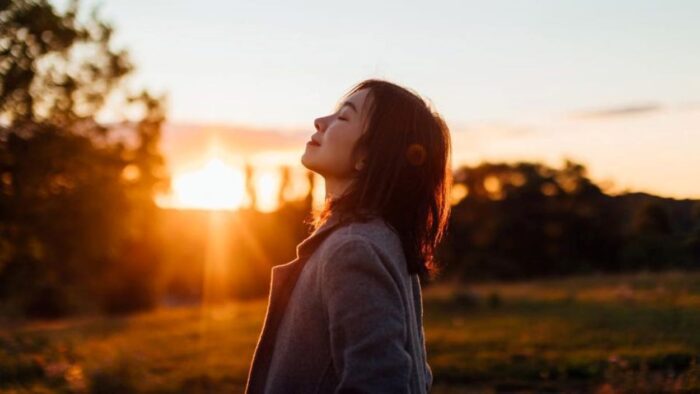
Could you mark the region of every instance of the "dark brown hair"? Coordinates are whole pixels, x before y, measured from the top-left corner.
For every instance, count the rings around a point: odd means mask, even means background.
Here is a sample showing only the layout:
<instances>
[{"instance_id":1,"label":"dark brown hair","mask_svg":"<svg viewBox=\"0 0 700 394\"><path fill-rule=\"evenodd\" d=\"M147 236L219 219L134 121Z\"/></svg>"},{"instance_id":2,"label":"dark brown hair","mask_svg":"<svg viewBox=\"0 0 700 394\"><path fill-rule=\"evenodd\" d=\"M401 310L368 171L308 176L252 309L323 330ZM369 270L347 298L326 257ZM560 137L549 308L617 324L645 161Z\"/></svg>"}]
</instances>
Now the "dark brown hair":
<instances>
[{"instance_id":1,"label":"dark brown hair","mask_svg":"<svg viewBox=\"0 0 700 394\"><path fill-rule=\"evenodd\" d=\"M445 233L450 212L449 193L452 184L451 165L451 146L449 130L443 118L415 92L385 80L369 79L356 84L344 97L349 96L361 89L369 88L367 99L369 104L364 132L353 149L351 158L356 161L361 150L366 154L364 167L356 173L356 178L342 196L326 200L323 209L313 221L315 229L323 224L330 214L337 212L343 222L356 220L365 221L373 215L378 215L394 228L399 235L407 261L408 271L412 274L417 273L424 277L435 278L440 270L434 253Z\"/></svg>"}]
</instances>

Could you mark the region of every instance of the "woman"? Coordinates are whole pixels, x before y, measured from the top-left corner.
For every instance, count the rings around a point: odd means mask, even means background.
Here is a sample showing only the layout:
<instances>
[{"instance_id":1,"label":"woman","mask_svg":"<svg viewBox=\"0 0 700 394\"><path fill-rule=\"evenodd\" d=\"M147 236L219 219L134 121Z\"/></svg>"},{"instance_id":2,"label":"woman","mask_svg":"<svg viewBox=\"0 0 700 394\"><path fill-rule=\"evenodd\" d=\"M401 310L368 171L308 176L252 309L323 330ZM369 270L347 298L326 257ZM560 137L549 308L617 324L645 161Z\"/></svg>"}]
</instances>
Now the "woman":
<instances>
[{"instance_id":1,"label":"woman","mask_svg":"<svg viewBox=\"0 0 700 394\"><path fill-rule=\"evenodd\" d=\"M449 213L448 191L451 184L449 131L443 119L416 94L388 81L369 79L354 86L333 113L315 120L316 133L311 138L301 159L302 165L324 177L326 189L325 207L314 222L315 231L297 246L297 258L289 263L273 267L268 309L249 372L246 393L425 393L432 387L432 372L426 358L420 281L437 275L439 267L432 255L444 234Z\"/></svg>"}]
</instances>

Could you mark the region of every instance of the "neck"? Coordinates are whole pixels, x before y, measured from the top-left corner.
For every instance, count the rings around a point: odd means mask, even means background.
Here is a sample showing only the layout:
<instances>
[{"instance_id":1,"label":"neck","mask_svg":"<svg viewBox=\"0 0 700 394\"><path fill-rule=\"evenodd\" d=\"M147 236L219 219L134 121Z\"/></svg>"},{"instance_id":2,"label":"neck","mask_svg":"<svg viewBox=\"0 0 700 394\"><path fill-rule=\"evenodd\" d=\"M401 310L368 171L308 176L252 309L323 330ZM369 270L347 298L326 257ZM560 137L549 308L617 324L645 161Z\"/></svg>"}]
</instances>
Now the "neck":
<instances>
[{"instance_id":1,"label":"neck","mask_svg":"<svg viewBox=\"0 0 700 394\"><path fill-rule=\"evenodd\" d=\"M326 177L325 180L325 199L334 199L341 196L348 188L353 181L350 179L341 179Z\"/></svg>"}]
</instances>

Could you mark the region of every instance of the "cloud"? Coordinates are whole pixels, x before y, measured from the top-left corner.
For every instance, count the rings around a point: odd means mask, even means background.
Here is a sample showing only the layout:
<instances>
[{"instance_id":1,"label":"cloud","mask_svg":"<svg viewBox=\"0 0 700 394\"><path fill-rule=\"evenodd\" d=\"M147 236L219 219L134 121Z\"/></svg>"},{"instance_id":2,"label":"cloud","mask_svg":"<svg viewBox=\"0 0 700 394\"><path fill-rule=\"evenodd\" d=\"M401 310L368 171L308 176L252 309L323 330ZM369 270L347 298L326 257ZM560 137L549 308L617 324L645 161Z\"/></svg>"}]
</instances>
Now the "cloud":
<instances>
[{"instance_id":1,"label":"cloud","mask_svg":"<svg viewBox=\"0 0 700 394\"><path fill-rule=\"evenodd\" d=\"M660 111L664 108L656 103L643 103L639 104L632 104L612 107L589 110L577 111L569 115L571 117L581 119L602 119L622 117L654 113Z\"/></svg>"},{"instance_id":2,"label":"cloud","mask_svg":"<svg viewBox=\"0 0 700 394\"><path fill-rule=\"evenodd\" d=\"M529 126L512 124L497 122L490 122L486 123L477 123L455 126L450 129L455 133L467 135L473 138L516 138L528 136L534 133L535 129Z\"/></svg>"},{"instance_id":3,"label":"cloud","mask_svg":"<svg viewBox=\"0 0 700 394\"><path fill-rule=\"evenodd\" d=\"M313 132L305 132L271 129L232 125L167 123L164 128L164 134L190 149L197 145L204 146L209 143L211 139L216 139L217 143L224 146L232 153L247 154L272 150L303 149L306 142Z\"/></svg>"},{"instance_id":4,"label":"cloud","mask_svg":"<svg viewBox=\"0 0 700 394\"><path fill-rule=\"evenodd\" d=\"M290 130L259 128L241 125L194 124L176 123L165 123L163 130L161 148L171 167L176 168L183 167L197 163L206 158L212 148L230 158L234 158L238 161L245 161L252 160L256 163L261 157L268 161L273 160L268 156L272 154L276 159L286 162L296 162L300 153L304 151L305 145L312 132L303 130Z\"/></svg>"}]
</instances>

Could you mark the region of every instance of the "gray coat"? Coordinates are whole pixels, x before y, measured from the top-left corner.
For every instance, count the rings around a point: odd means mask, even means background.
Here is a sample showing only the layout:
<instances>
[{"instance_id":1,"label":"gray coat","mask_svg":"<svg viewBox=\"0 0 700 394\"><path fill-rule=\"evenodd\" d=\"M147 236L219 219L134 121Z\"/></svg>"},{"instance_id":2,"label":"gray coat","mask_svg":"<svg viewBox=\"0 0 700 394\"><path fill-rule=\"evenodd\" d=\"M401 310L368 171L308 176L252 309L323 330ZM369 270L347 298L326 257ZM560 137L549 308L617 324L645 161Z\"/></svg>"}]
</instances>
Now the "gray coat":
<instances>
[{"instance_id":1,"label":"gray coat","mask_svg":"<svg viewBox=\"0 0 700 394\"><path fill-rule=\"evenodd\" d=\"M245 393L429 393L432 383L432 371L427 362L423 326L422 296L419 277L408 273L399 237L394 228L377 216L365 223L355 222L338 225L337 215L333 216L297 246L297 257L289 263L273 267L267 312L251 363Z\"/></svg>"}]
</instances>

